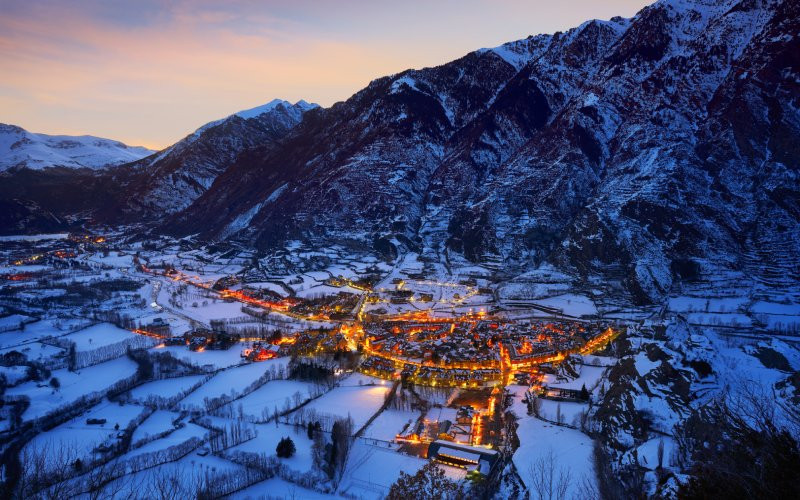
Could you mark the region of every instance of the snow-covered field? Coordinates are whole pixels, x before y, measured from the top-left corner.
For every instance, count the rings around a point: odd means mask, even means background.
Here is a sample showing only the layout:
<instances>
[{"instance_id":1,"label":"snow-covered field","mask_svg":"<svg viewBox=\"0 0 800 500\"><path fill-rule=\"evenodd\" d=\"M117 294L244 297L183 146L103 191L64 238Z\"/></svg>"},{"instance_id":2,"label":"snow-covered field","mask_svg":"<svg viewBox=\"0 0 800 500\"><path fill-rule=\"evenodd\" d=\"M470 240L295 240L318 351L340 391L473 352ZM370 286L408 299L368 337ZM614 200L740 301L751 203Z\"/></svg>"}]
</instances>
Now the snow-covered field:
<instances>
[{"instance_id":1,"label":"snow-covered field","mask_svg":"<svg viewBox=\"0 0 800 500\"><path fill-rule=\"evenodd\" d=\"M354 442L349 460L340 485L339 491L344 494L353 495L357 498L381 498L387 494L391 486L397 479L402 471L412 475L427 463L426 459L410 456L359 441Z\"/></svg>"},{"instance_id":2,"label":"snow-covered field","mask_svg":"<svg viewBox=\"0 0 800 500\"><path fill-rule=\"evenodd\" d=\"M192 375L159 380L143 384L132 389L129 393L132 400L144 402L151 398L159 398L168 399L188 390L200 383L207 376L201 375Z\"/></svg>"},{"instance_id":3,"label":"snow-covered field","mask_svg":"<svg viewBox=\"0 0 800 500\"><path fill-rule=\"evenodd\" d=\"M83 325L89 324L87 320L69 320L56 322L52 320L43 320L30 323L26 323L23 330L15 329L0 333L0 347L21 349L24 343L29 343L47 336L61 336L78 329ZM13 322L18 324L18 320Z\"/></svg>"},{"instance_id":4,"label":"snow-covered field","mask_svg":"<svg viewBox=\"0 0 800 500\"><path fill-rule=\"evenodd\" d=\"M558 414L561 413L561 422L578 427L580 424L580 417L582 413L588 412L589 408L587 404L572 402L561 402L543 399L540 411L542 418L558 422Z\"/></svg>"},{"instance_id":5,"label":"snow-covered field","mask_svg":"<svg viewBox=\"0 0 800 500\"><path fill-rule=\"evenodd\" d=\"M173 462L169 462L131 474L126 475L107 487L107 491L118 491L117 496L125 498L159 498L163 496L169 498L186 498L192 495L198 485L209 476L226 473L239 473L243 471L243 467L227 460L213 455L201 456L195 451Z\"/></svg>"},{"instance_id":6,"label":"snow-covered field","mask_svg":"<svg viewBox=\"0 0 800 500\"><path fill-rule=\"evenodd\" d=\"M420 415L416 412L404 411L392 409L386 409L371 423L364 433L364 437L380 440L393 441L396 435L400 433L408 425L412 425Z\"/></svg>"},{"instance_id":7,"label":"snow-covered field","mask_svg":"<svg viewBox=\"0 0 800 500\"><path fill-rule=\"evenodd\" d=\"M133 377L137 369L137 363L124 356L113 360L82 369L76 372L71 372L66 369L54 370L51 376L59 380L61 387L57 390L52 388L47 382L26 382L8 390L7 395L27 396L31 402L30 406L23 415L23 420L31 420L46 415L74 402L87 395L105 391L117 383Z\"/></svg>"},{"instance_id":8,"label":"snow-covered field","mask_svg":"<svg viewBox=\"0 0 800 500\"><path fill-rule=\"evenodd\" d=\"M246 396L228 404L222 409L238 414L240 407L243 414L256 419L263 418L265 414L271 416L275 409L280 412L294 407L310 398L315 386L311 383L293 380L274 380L267 383Z\"/></svg>"},{"instance_id":9,"label":"snow-covered field","mask_svg":"<svg viewBox=\"0 0 800 500\"><path fill-rule=\"evenodd\" d=\"M128 426L130 422L142 414L147 408L136 405L121 405L104 400L87 412L50 430L39 434L26 445L26 451L33 454L44 454L49 465L56 466L65 459L81 459L85 461L92 453L95 448L103 443L116 444L118 434ZM106 419L104 424L87 424L88 419Z\"/></svg>"},{"instance_id":10,"label":"snow-covered field","mask_svg":"<svg viewBox=\"0 0 800 500\"><path fill-rule=\"evenodd\" d=\"M273 422L266 424L257 424L253 426L258 433L255 438L232 448L231 451L239 451L276 456L276 448L279 441L285 437L291 438L296 448L296 453L290 458L280 459L282 463L292 470L302 473L311 470L313 465L312 454L312 441L307 438L306 429L280 423L276 426Z\"/></svg>"},{"instance_id":11,"label":"snow-covered field","mask_svg":"<svg viewBox=\"0 0 800 500\"><path fill-rule=\"evenodd\" d=\"M214 350L194 351L190 350L185 346L168 346L161 348L164 352L168 352L174 357L197 367L203 367L208 366L212 369L222 369L243 364L244 360L241 356L241 350L238 346L234 346L227 350Z\"/></svg>"},{"instance_id":12,"label":"snow-covered field","mask_svg":"<svg viewBox=\"0 0 800 500\"><path fill-rule=\"evenodd\" d=\"M119 328L109 323L101 323L78 331L65 336L63 338L74 343L77 351L86 351L95 349L120 342L139 337L133 332Z\"/></svg>"},{"instance_id":13,"label":"snow-covered field","mask_svg":"<svg viewBox=\"0 0 800 500\"><path fill-rule=\"evenodd\" d=\"M585 480L594 481L592 458L593 444L591 438L577 430L547 423L527 414L527 408L520 398L525 388L513 386L515 390L512 410L518 417L517 435L520 436L520 445L512 458L521 478L529 488L532 484L532 471L541 463L546 463L551 453L556 459L557 468L564 470L570 476L570 486L567 498L576 497L581 482Z\"/></svg>"},{"instance_id":14,"label":"snow-covered field","mask_svg":"<svg viewBox=\"0 0 800 500\"><path fill-rule=\"evenodd\" d=\"M333 496L305 488L277 477L275 477L251 486L247 488L232 494L229 498L233 500L260 500L266 498L293 499L302 500L330 500Z\"/></svg>"},{"instance_id":15,"label":"snow-covered field","mask_svg":"<svg viewBox=\"0 0 800 500\"><path fill-rule=\"evenodd\" d=\"M12 347L8 347L0 351L0 354L5 354L13 351L17 351L25 355L29 360L34 361L47 362L55 358L67 356L67 352L65 349L55 346L38 342L29 342L20 346Z\"/></svg>"},{"instance_id":16,"label":"snow-covered field","mask_svg":"<svg viewBox=\"0 0 800 500\"><path fill-rule=\"evenodd\" d=\"M543 381L549 387L553 387L579 390L585 385L586 389L590 391L596 386L606 369L602 367L588 366L579 366L580 373L578 378L566 381L556 379L555 376L548 374L545 375Z\"/></svg>"},{"instance_id":17,"label":"snow-covered field","mask_svg":"<svg viewBox=\"0 0 800 500\"><path fill-rule=\"evenodd\" d=\"M178 428L164 437L152 441L123 455L122 460L126 460L138 456L163 450L183 443L193 438L203 439L209 433L205 428L189 422Z\"/></svg>"},{"instance_id":18,"label":"snow-covered field","mask_svg":"<svg viewBox=\"0 0 800 500\"><path fill-rule=\"evenodd\" d=\"M540 305L554 308L562 310L564 314L570 315L575 317L579 317L587 315L596 315L597 309L593 301L589 298L584 296L571 294L564 294L553 297L542 299L537 299L535 302Z\"/></svg>"},{"instance_id":19,"label":"snow-covered field","mask_svg":"<svg viewBox=\"0 0 800 500\"><path fill-rule=\"evenodd\" d=\"M191 393L178 404L182 409L199 409L204 408L204 400L215 398L225 395L235 396L240 394L249 386L255 382L274 366L285 366L288 361L285 357L258 363L252 363L238 367L229 368L218 373L204 384L201 389Z\"/></svg>"},{"instance_id":20,"label":"snow-covered field","mask_svg":"<svg viewBox=\"0 0 800 500\"><path fill-rule=\"evenodd\" d=\"M140 442L174 429L173 422L177 421L180 417L180 413L163 410L156 410L143 421L135 430L132 437L132 445L135 446Z\"/></svg>"},{"instance_id":21,"label":"snow-covered field","mask_svg":"<svg viewBox=\"0 0 800 500\"><path fill-rule=\"evenodd\" d=\"M358 374L354 374L342 381L341 385L319 398L302 407L304 411L312 410L324 415L330 415L342 418L352 417L354 424L354 430L360 429L377 411L384 402L384 397L390 390L389 384L385 380L375 379ZM378 385L358 385L359 381L368 384L373 382Z\"/></svg>"}]
</instances>

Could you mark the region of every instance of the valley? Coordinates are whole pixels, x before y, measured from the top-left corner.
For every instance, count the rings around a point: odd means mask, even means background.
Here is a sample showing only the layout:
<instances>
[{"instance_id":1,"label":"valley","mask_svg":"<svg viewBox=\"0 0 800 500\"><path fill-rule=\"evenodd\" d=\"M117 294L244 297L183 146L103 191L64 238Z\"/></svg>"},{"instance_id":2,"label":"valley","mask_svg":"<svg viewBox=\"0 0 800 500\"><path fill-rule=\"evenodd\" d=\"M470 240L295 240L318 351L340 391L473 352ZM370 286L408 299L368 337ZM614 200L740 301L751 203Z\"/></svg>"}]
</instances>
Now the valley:
<instances>
[{"instance_id":1,"label":"valley","mask_svg":"<svg viewBox=\"0 0 800 500\"><path fill-rule=\"evenodd\" d=\"M358 72L377 62L385 69L402 48L438 53L405 35L389 51L324 30L298 42L298 19L273 18L273 1L124 9L107 6L126 22L115 24L79 1L67 11L105 29L84 43L66 43L61 59L84 58L84 50L114 59L74 73L103 83L97 97L71 92L0 88L0 98L34 114L60 113L56 130L77 130L79 118L139 138L169 127L159 151L89 135L47 135L0 123L0 497L19 499L213 498L476 499L591 499L800 498L800 226L800 2L784 0L659 0L627 18L595 19L477 50L431 66L366 76ZM132 72L107 41L122 36L138 52L146 38L165 43ZM0 19L12 32L43 15L23 1ZM377 3L348 18L347 28L383 26L368 19L381 9L409 9L408 3ZM40 44L14 44L4 34L0 48L17 65ZM70 21L14 33L29 38L84 24ZM516 17L513 10L471 2L460 7ZM265 68L238 56L251 51L279 62ZM482 15L479 29L460 30L477 40L495 25ZM173 42L201 23L197 46ZM414 12L408 23L386 16L398 30L429 19ZM439 33L435 22L437 50L461 39ZM36 89L61 82L37 74ZM170 55L159 76L150 61ZM294 93L329 97L314 105ZM159 86L144 96L137 90L151 80ZM359 80L348 89L335 74ZM129 118L116 107L136 104ZM51 41L45 58L63 49ZM213 84L222 73L234 86ZM279 88L293 100L272 99ZM352 8L346 1L327 15Z\"/></svg>"},{"instance_id":2,"label":"valley","mask_svg":"<svg viewBox=\"0 0 800 500\"><path fill-rule=\"evenodd\" d=\"M586 481L593 484L601 429L613 425L613 435L642 469L649 488L665 487L646 470L669 470L677 456L673 426L718 389L723 377L734 377L710 359L709 342L724 342L731 371L750 357L751 373L775 385L800 362L800 341L753 335L753 324L797 324L791 308L722 296L675 296L665 308L620 307L610 298L569 283L569 277L543 265L538 275L510 279L488 266L433 262L411 252L391 261L334 247L322 251L291 244L280 258L259 259L245 249L199 246L179 240L137 241L120 232L97 234L77 233L5 238L2 306L12 314L4 317L0 342L5 388L2 434L9 444L32 435L19 456L24 479L40 491L125 491L135 483L155 490L165 477L183 477L172 485L173 493L190 495L202 491L238 498L268 491L279 481L287 491L350 498L386 495L401 471L414 475L430 458L452 479L466 488L492 487L511 495L535 488L535 471L546 459L568 464L569 490L575 495ZM613 419L602 417L613 391L622 389L614 373L630 362L649 390L629 408L617 401ZM336 427L348 428L352 447L335 467L313 450ZM288 460L275 455L274 447L285 436L296 442L296 455ZM676 390L674 377L658 378L668 366L698 393ZM684 330L689 342L677 350L665 331ZM375 458L398 465L389 473L371 469ZM665 442L670 455L655 459L655 442ZM28 477L31 464L41 462L43 476ZM780 392L787 403L796 395L790 383ZM643 411L649 416L648 430L638 428ZM194 474L208 467L200 484Z\"/></svg>"}]
</instances>

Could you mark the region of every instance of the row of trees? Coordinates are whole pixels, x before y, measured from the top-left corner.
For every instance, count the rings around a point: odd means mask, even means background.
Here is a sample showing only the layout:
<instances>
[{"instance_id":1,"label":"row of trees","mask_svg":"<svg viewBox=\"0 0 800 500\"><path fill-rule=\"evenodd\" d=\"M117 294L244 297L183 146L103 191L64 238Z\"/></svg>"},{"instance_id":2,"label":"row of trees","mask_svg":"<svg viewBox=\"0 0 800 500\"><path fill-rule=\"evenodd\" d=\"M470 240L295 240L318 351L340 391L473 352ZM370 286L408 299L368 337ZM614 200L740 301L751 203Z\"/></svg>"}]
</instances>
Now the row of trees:
<instances>
[{"instance_id":1,"label":"row of trees","mask_svg":"<svg viewBox=\"0 0 800 500\"><path fill-rule=\"evenodd\" d=\"M209 444L212 452L217 453L255 438L257 433L253 427L237 420L221 427L214 427L210 424L201 420L200 423L212 428Z\"/></svg>"},{"instance_id":2,"label":"row of trees","mask_svg":"<svg viewBox=\"0 0 800 500\"><path fill-rule=\"evenodd\" d=\"M339 483L351 448L354 423L348 415L347 419L336 420L332 426L329 441L327 438L319 422L314 423L312 432L313 436L312 453L313 462L318 469L324 472L335 485Z\"/></svg>"}]
</instances>

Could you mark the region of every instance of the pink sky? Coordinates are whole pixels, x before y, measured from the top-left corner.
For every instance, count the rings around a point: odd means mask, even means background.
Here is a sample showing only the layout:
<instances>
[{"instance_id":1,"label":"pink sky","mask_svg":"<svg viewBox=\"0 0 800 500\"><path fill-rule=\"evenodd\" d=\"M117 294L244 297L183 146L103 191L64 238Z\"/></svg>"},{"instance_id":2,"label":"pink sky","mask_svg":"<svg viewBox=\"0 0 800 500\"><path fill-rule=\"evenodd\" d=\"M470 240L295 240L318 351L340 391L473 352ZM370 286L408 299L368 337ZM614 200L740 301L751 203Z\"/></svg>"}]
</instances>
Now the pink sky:
<instances>
[{"instance_id":1,"label":"pink sky","mask_svg":"<svg viewBox=\"0 0 800 500\"><path fill-rule=\"evenodd\" d=\"M36 133L91 134L155 148L166 147L208 121L279 98L315 102L325 106L343 100L375 78L407 69L441 64L481 47L491 47L534 34L565 30L591 18L630 17L648 2L635 0L488 1L470 0L420 1L302 0L214 2L149 0L125 2L109 0L57 1L2 0L0 27L0 122L16 124Z\"/></svg>"}]
</instances>

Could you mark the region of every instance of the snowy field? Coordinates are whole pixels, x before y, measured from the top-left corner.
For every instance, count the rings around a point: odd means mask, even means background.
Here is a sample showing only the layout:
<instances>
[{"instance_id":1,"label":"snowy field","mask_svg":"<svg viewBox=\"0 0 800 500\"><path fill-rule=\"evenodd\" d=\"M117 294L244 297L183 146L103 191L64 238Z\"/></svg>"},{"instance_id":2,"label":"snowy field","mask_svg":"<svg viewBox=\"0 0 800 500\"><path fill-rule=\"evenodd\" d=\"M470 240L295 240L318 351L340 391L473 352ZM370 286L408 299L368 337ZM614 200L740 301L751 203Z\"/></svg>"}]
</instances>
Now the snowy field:
<instances>
[{"instance_id":1,"label":"snowy field","mask_svg":"<svg viewBox=\"0 0 800 500\"><path fill-rule=\"evenodd\" d=\"M0 332L4 332L9 331L16 330L28 323L35 320L33 317L25 315L19 314L12 314L7 316L0 318Z\"/></svg>"},{"instance_id":2,"label":"snowy field","mask_svg":"<svg viewBox=\"0 0 800 500\"><path fill-rule=\"evenodd\" d=\"M400 433L408 425L412 425L420 415L416 412L404 411L392 409L387 409L382 412L370 425L364 433L364 437L369 438L388 441L393 441L396 435Z\"/></svg>"},{"instance_id":3,"label":"snowy field","mask_svg":"<svg viewBox=\"0 0 800 500\"><path fill-rule=\"evenodd\" d=\"M296 451L292 457L279 459L286 467L299 473L303 473L311 470L313 466L312 449L313 442L307 438L306 429L293 426L294 425L268 423L270 424L258 424L251 426L257 431L257 437L231 448L231 452L240 451L276 457L276 448L280 440L285 437L289 437L295 443Z\"/></svg>"},{"instance_id":4,"label":"snowy field","mask_svg":"<svg viewBox=\"0 0 800 500\"><path fill-rule=\"evenodd\" d=\"M189 350L186 346L168 346L160 348L174 357L191 365L198 367L203 367L208 366L214 369L222 369L243 364L244 360L241 356L241 349L236 344L227 350L205 350L201 352Z\"/></svg>"},{"instance_id":5,"label":"snowy field","mask_svg":"<svg viewBox=\"0 0 800 500\"><path fill-rule=\"evenodd\" d=\"M161 451L166 449L183 443L193 438L204 439L208 432L205 428L189 422L187 423L162 438L151 441L146 444L127 453L120 460L126 460L141 455Z\"/></svg>"},{"instance_id":6,"label":"snowy field","mask_svg":"<svg viewBox=\"0 0 800 500\"><path fill-rule=\"evenodd\" d=\"M91 261L105 266L109 266L115 268L127 269L133 267L133 255L112 251L106 257L101 254L97 254L88 259Z\"/></svg>"},{"instance_id":7,"label":"snowy field","mask_svg":"<svg viewBox=\"0 0 800 500\"><path fill-rule=\"evenodd\" d=\"M30 342L14 347L10 347L0 350L0 355L13 351L17 351L25 355L28 360L46 363L54 358L67 356L67 350L52 345L39 342Z\"/></svg>"},{"instance_id":8,"label":"snowy field","mask_svg":"<svg viewBox=\"0 0 800 500\"><path fill-rule=\"evenodd\" d=\"M579 377L570 381L562 380L557 380L554 375L548 374L544 375L543 382L550 387L580 390L585 385L586 389L591 391L598 383L606 369L602 367L586 366L581 365L577 368L580 370Z\"/></svg>"},{"instance_id":9,"label":"snowy field","mask_svg":"<svg viewBox=\"0 0 800 500\"><path fill-rule=\"evenodd\" d=\"M19 347L23 344L33 342L44 337L51 336L61 336L88 324L87 320L68 320L56 322L52 320L43 320L31 323L27 323L22 330L16 329L0 333L0 348L6 348Z\"/></svg>"},{"instance_id":10,"label":"snowy field","mask_svg":"<svg viewBox=\"0 0 800 500\"><path fill-rule=\"evenodd\" d=\"M26 451L35 455L44 454L48 463L55 466L67 459L74 460L78 458L85 460L90 456L95 448L103 443L116 444L117 440L116 436L127 427L130 423L144 412L147 408L136 405L121 405L104 400L87 412L46 432L39 434L26 445ZM105 419L107 423L91 425L87 423L87 419Z\"/></svg>"},{"instance_id":11,"label":"snowy field","mask_svg":"<svg viewBox=\"0 0 800 500\"><path fill-rule=\"evenodd\" d=\"M258 483L231 495L228 498L232 500L258 500L268 498L306 500L329 500L336 497L304 488L296 484L289 482L277 477Z\"/></svg>"},{"instance_id":12,"label":"snowy field","mask_svg":"<svg viewBox=\"0 0 800 500\"><path fill-rule=\"evenodd\" d=\"M134 447L142 441L165 432L172 431L175 427L172 423L180 418L180 413L163 410L156 410L141 423L134 431L131 442Z\"/></svg>"},{"instance_id":13,"label":"snowy field","mask_svg":"<svg viewBox=\"0 0 800 500\"><path fill-rule=\"evenodd\" d=\"M227 460L211 455L201 456L195 451L174 462L170 462L132 474L126 475L116 481L108 487L107 491L117 491L116 498L158 498L163 495L167 498L182 499L194 494L195 488L209 475L231 472L235 473L242 471L243 467ZM167 481L177 481L177 484L164 483ZM165 491L172 494L164 494Z\"/></svg>"},{"instance_id":14,"label":"snowy field","mask_svg":"<svg viewBox=\"0 0 800 500\"><path fill-rule=\"evenodd\" d=\"M592 440L580 431L547 423L527 414L527 405L520 399L526 388L512 385L514 396L512 410L518 417L517 435L520 436L520 445L512 457L515 465L522 479L529 488L532 484L531 471L539 463L546 460L551 451L556 458L557 465L570 475L570 488L566 498L577 498L578 488L584 478L593 481L592 451L593 447Z\"/></svg>"},{"instance_id":15,"label":"snowy field","mask_svg":"<svg viewBox=\"0 0 800 500\"><path fill-rule=\"evenodd\" d=\"M558 421L557 417L560 410L562 418L561 422L578 427L580 426L580 419L581 413L588 412L589 408L587 404L572 402L564 402L542 399L541 401L542 405L540 411L541 416L549 420Z\"/></svg>"},{"instance_id":16,"label":"snowy field","mask_svg":"<svg viewBox=\"0 0 800 500\"><path fill-rule=\"evenodd\" d=\"M187 397L180 401L179 406L184 409L199 409L204 408L204 400L215 398L224 395L239 395L249 386L255 382L272 367L285 366L288 362L288 358L280 358L257 363L253 363L220 371L209 380L203 384L201 388L191 393Z\"/></svg>"},{"instance_id":17,"label":"snowy field","mask_svg":"<svg viewBox=\"0 0 800 500\"><path fill-rule=\"evenodd\" d=\"M74 343L77 351L88 351L127 340L137 336L137 334L127 330L122 329L108 323L101 323L78 331L65 336L63 338Z\"/></svg>"},{"instance_id":18,"label":"snowy field","mask_svg":"<svg viewBox=\"0 0 800 500\"><path fill-rule=\"evenodd\" d=\"M538 305L559 309L565 314L575 317L593 315L597 314L597 309L593 301L589 298L584 296L571 294L564 294L553 297L544 299L539 299L535 301Z\"/></svg>"},{"instance_id":19,"label":"snowy field","mask_svg":"<svg viewBox=\"0 0 800 500\"><path fill-rule=\"evenodd\" d=\"M303 410L312 410L324 415L330 415L346 419L348 415L353 419L355 432L361 428L376 412L384 402L384 398L391 388L386 381L375 379L358 374L354 374L342 381L342 385L304 406ZM358 385L359 380L368 383L375 382L379 385Z\"/></svg>"},{"instance_id":20,"label":"snowy field","mask_svg":"<svg viewBox=\"0 0 800 500\"><path fill-rule=\"evenodd\" d=\"M237 400L225 406L222 411L230 411L234 414L238 414L240 407L243 414L249 417L258 419L263 417L265 413L271 416L274 410L284 411L294 407L310 398L315 386L311 383L293 380L273 380L244 397Z\"/></svg>"},{"instance_id":21,"label":"snowy field","mask_svg":"<svg viewBox=\"0 0 800 500\"><path fill-rule=\"evenodd\" d=\"M238 302L227 302L206 298L198 294L190 294L190 297L184 307L177 310L189 317L203 323L207 324L212 320L243 316L241 310L242 304ZM196 302L199 304L197 308L190 305ZM208 305L203 306L203 301L208 301Z\"/></svg>"},{"instance_id":22,"label":"snowy field","mask_svg":"<svg viewBox=\"0 0 800 500\"><path fill-rule=\"evenodd\" d=\"M202 381L207 376L203 375L192 375L159 380L143 384L134 388L128 393L133 400L143 402L147 401L150 397L168 399L177 396L177 395L190 389Z\"/></svg>"},{"instance_id":23,"label":"snowy field","mask_svg":"<svg viewBox=\"0 0 800 500\"><path fill-rule=\"evenodd\" d=\"M339 488L339 492L359 498L382 498L388 493L391 486L397 479L402 471L412 475L426 464L428 460L403 454L377 446L366 444L358 439L353 445L347 465Z\"/></svg>"},{"instance_id":24,"label":"snowy field","mask_svg":"<svg viewBox=\"0 0 800 500\"><path fill-rule=\"evenodd\" d=\"M71 372L65 369L54 370L51 375L60 381L60 387L57 391L45 383L31 381L7 390L6 395L24 395L29 397L31 402L30 406L23 414L23 420L30 420L41 417L73 402L86 395L107 390L118 382L128 379L134 376L138 367L137 363L124 356L113 360L82 369L76 372Z\"/></svg>"}]
</instances>

